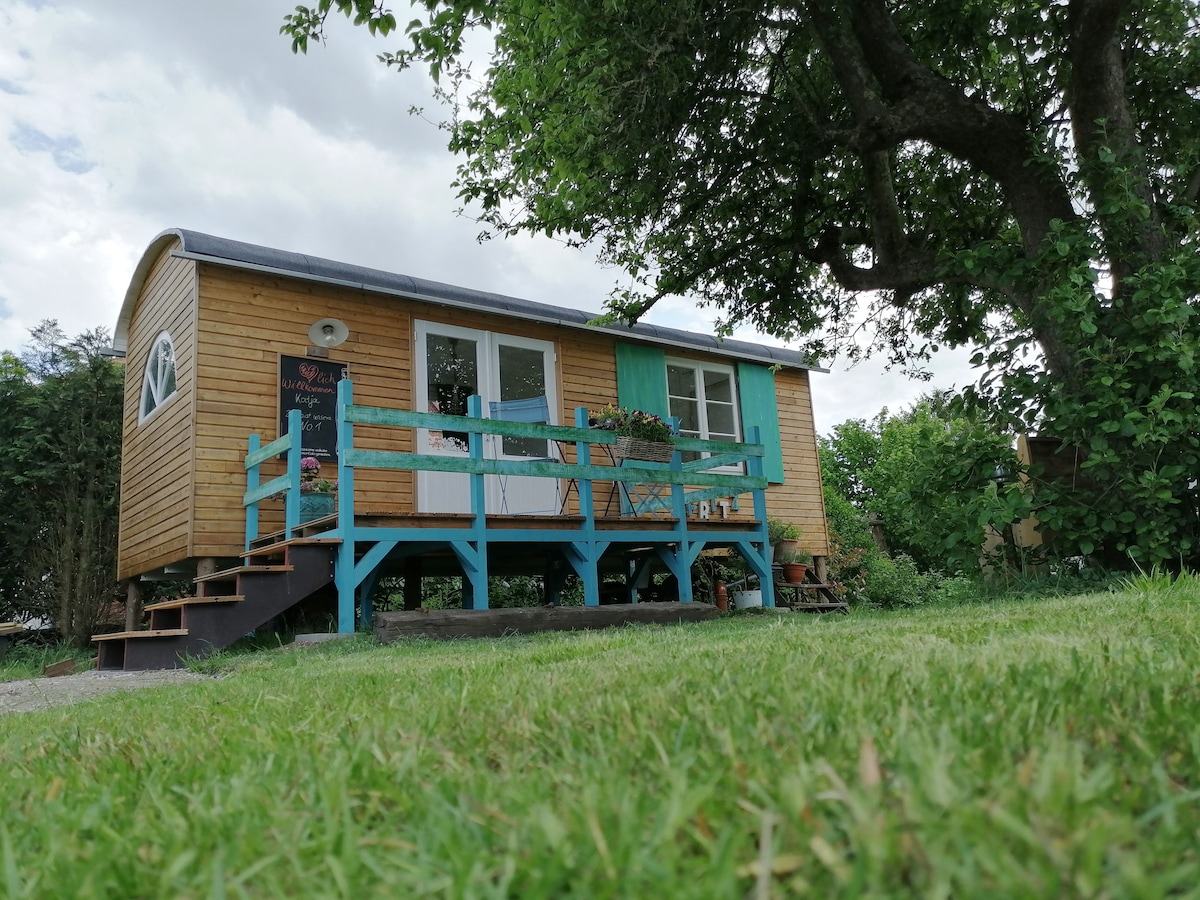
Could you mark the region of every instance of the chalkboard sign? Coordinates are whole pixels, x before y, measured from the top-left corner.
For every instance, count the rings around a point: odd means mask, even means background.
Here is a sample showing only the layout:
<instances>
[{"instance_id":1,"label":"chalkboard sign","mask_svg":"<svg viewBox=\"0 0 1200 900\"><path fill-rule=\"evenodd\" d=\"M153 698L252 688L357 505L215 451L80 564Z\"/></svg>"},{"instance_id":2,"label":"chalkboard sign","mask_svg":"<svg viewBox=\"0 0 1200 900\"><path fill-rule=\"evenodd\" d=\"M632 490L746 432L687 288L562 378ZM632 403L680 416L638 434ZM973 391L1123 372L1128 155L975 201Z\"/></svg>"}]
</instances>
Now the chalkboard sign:
<instances>
[{"instance_id":1,"label":"chalkboard sign","mask_svg":"<svg viewBox=\"0 0 1200 900\"><path fill-rule=\"evenodd\" d=\"M346 363L311 358L280 355L280 436L286 433L288 412L292 409L300 409L302 414L302 456L312 456L322 461L337 462L336 399L338 381L349 376Z\"/></svg>"}]
</instances>

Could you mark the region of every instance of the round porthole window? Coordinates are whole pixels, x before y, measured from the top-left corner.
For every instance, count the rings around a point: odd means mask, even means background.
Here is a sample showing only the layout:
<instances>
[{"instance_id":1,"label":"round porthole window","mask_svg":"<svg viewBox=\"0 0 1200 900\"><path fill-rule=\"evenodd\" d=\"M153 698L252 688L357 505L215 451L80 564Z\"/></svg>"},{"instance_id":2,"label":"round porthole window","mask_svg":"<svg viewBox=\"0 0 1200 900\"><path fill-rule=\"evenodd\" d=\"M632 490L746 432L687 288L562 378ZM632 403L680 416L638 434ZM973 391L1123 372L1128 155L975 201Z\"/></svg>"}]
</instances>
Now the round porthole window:
<instances>
[{"instance_id":1,"label":"round porthole window","mask_svg":"<svg viewBox=\"0 0 1200 900\"><path fill-rule=\"evenodd\" d=\"M148 357L143 380L140 409L140 419L144 419L160 406L176 391L176 361L172 342L168 333L164 332L159 335Z\"/></svg>"}]
</instances>

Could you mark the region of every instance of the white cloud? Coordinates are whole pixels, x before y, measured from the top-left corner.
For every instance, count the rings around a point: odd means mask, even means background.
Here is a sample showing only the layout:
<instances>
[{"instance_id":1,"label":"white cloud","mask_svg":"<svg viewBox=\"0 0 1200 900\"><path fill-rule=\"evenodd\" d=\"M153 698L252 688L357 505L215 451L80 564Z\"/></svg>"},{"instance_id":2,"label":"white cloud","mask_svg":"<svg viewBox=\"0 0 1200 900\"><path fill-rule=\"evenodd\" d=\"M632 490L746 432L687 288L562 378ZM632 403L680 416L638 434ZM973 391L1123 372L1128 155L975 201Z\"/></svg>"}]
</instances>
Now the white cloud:
<instances>
[{"instance_id":1,"label":"white cloud","mask_svg":"<svg viewBox=\"0 0 1200 900\"><path fill-rule=\"evenodd\" d=\"M242 240L598 312L620 274L597 266L592 255L541 237L476 243L477 225L456 213L460 205L450 186L455 165L437 128L406 113L413 104L435 108L428 80L420 72L391 73L374 58L388 44L337 21L328 44L297 58L277 29L289 5L240 0L78 0L69 4L0 1L0 211L0 349L17 350L42 318L56 318L69 335L99 325L112 328L135 263L153 236L167 227L185 227ZM848 416L870 416L884 404L901 406L927 386L860 367L848 374L813 375L817 424L823 429ZM648 320L708 332L715 316L684 299L663 301Z\"/></svg>"}]
</instances>

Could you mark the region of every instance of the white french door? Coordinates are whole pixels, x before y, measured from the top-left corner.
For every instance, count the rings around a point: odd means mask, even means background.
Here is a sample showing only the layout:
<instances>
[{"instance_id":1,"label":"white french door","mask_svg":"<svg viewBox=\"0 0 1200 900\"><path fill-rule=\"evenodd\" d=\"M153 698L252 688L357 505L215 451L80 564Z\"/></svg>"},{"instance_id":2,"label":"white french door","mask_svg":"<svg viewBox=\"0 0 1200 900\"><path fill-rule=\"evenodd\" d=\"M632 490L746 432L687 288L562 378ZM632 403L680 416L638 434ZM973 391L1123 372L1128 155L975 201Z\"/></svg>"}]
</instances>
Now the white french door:
<instances>
[{"instance_id":1,"label":"white french door","mask_svg":"<svg viewBox=\"0 0 1200 900\"><path fill-rule=\"evenodd\" d=\"M490 404L545 397L551 424L557 420L557 397L553 345L547 342L418 320L415 325L416 409L465 417L468 397L477 392L483 400L483 415L490 418ZM552 514L558 513L558 479L521 476L488 476L485 480L485 498L489 513ZM420 471L417 478L418 510L422 512L470 512L469 476L464 474ZM552 457L549 442L523 438L485 436L484 457L509 460ZM417 453L466 457L468 452L466 432L417 430Z\"/></svg>"}]
</instances>

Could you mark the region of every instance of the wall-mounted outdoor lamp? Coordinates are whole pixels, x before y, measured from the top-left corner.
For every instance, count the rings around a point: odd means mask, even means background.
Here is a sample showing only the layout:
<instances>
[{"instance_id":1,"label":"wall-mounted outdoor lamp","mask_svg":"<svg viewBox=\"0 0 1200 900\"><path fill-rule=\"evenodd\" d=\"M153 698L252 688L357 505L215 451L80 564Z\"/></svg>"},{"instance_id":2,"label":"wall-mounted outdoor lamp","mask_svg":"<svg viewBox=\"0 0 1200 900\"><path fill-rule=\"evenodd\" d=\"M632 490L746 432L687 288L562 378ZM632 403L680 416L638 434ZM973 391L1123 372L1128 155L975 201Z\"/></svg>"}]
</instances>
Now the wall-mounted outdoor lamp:
<instances>
[{"instance_id":1,"label":"wall-mounted outdoor lamp","mask_svg":"<svg viewBox=\"0 0 1200 900\"><path fill-rule=\"evenodd\" d=\"M337 318L323 318L313 323L308 332L309 339L315 346L329 348L337 346L346 341L349 335L349 330L346 324Z\"/></svg>"}]
</instances>

